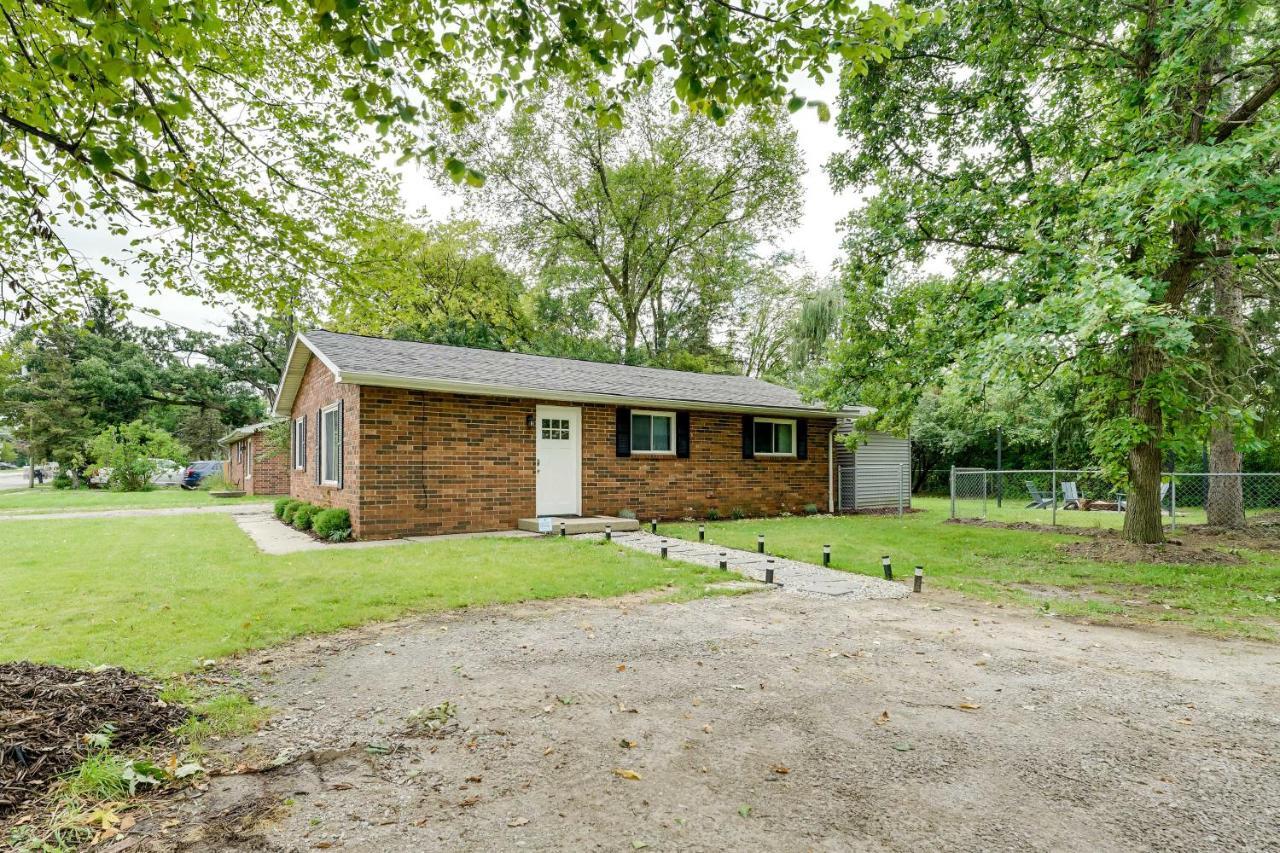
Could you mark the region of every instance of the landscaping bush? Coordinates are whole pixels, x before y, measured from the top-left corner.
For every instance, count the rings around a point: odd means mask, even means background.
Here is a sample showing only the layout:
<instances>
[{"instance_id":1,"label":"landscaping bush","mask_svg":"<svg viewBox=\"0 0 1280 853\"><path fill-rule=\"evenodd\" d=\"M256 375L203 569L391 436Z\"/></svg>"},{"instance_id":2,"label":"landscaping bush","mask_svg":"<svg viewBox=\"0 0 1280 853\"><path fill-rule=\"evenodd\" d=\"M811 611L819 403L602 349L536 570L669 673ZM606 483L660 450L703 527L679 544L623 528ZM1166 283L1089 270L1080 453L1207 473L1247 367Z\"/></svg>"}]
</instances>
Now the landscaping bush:
<instances>
[{"instance_id":1,"label":"landscaping bush","mask_svg":"<svg viewBox=\"0 0 1280 853\"><path fill-rule=\"evenodd\" d=\"M306 502L296 499L292 499L287 502L283 511L280 517L286 524L292 524L294 512Z\"/></svg>"},{"instance_id":2,"label":"landscaping bush","mask_svg":"<svg viewBox=\"0 0 1280 853\"><path fill-rule=\"evenodd\" d=\"M167 465L174 463L181 464L187 455L187 449L169 433L139 419L124 425L107 427L93 439L90 449L98 466L110 469L108 484L112 490L134 492L152 488L151 479Z\"/></svg>"},{"instance_id":3,"label":"landscaping bush","mask_svg":"<svg viewBox=\"0 0 1280 853\"><path fill-rule=\"evenodd\" d=\"M818 514L819 510L818 506L813 503L809 503L804 506L804 512L809 515L814 515Z\"/></svg>"},{"instance_id":4,"label":"landscaping bush","mask_svg":"<svg viewBox=\"0 0 1280 853\"><path fill-rule=\"evenodd\" d=\"M319 508L309 503L304 503L296 508L292 516L292 524L295 529L302 531L309 530L311 527L313 516L318 512Z\"/></svg>"},{"instance_id":5,"label":"landscaping bush","mask_svg":"<svg viewBox=\"0 0 1280 853\"><path fill-rule=\"evenodd\" d=\"M731 511L731 517L735 520L740 520L746 517L746 513L744 509L740 507L733 507Z\"/></svg>"},{"instance_id":6,"label":"landscaping bush","mask_svg":"<svg viewBox=\"0 0 1280 853\"><path fill-rule=\"evenodd\" d=\"M707 510L705 516L706 520L710 521L714 521L719 520L720 516L719 510L713 507Z\"/></svg>"},{"instance_id":7,"label":"landscaping bush","mask_svg":"<svg viewBox=\"0 0 1280 853\"><path fill-rule=\"evenodd\" d=\"M293 499L289 497L283 497L276 500L274 504L274 513L277 518L282 518L286 508Z\"/></svg>"},{"instance_id":8,"label":"landscaping bush","mask_svg":"<svg viewBox=\"0 0 1280 853\"><path fill-rule=\"evenodd\" d=\"M618 517L626 519L636 519L637 517L636 513L632 510L624 508L618 512Z\"/></svg>"},{"instance_id":9,"label":"landscaping bush","mask_svg":"<svg viewBox=\"0 0 1280 853\"><path fill-rule=\"evenodd\" d=\"M316 534L322 538L336 541L340 541L350 537L351 531L351 525L349 513L346 509L333 508L320 511L312 517L312 528Z\"/></svg>"},{"instance_id":10,"label":"landscaping bush","mask_svg":"<svg viewBox=\"0 0 1280 853\"><path fill-rule=\"evenodd\" d=\"M59 470L52 481L53 488L61 490L72 489L75 485L69 473L65 470Z\"/></svg>"}]
</instances>

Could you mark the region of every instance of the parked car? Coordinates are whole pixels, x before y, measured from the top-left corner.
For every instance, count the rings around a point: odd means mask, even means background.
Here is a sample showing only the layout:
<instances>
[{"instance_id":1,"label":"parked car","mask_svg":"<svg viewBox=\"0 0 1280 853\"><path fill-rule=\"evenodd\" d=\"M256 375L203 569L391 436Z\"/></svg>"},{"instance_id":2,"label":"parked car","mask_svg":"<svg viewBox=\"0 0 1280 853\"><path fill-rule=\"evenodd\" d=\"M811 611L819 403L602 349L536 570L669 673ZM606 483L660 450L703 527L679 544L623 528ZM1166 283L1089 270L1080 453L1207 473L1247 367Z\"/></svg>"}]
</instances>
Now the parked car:
<instances>
[{"instance_id":1,"label":"parked car","mask_svg":"<svg viewBox=\"0 0 1280 853\"><path fill-rule=\"evenodd\" d=\"M171 460L161 459L153 459L157 467L156 473L151 477L151 484L157 486L175 486L180 485L184 478L186 469ZM111 467L101 467L92 472L89 479L90 485L101 486L108 485L112 471Z\"/></svg>"},{"instance_id":2,"label":"parked car","mask_svg":"<svg viewBox=\"0 0 1280 853\"><path fill-rule=\"evenodd\" d=\"M224 462L217 460L194 461L185 469L184 476L181 483L182 487L189 490L197 488L204 479L211 476L222 476Z\"/></svg>"}]
</instances>

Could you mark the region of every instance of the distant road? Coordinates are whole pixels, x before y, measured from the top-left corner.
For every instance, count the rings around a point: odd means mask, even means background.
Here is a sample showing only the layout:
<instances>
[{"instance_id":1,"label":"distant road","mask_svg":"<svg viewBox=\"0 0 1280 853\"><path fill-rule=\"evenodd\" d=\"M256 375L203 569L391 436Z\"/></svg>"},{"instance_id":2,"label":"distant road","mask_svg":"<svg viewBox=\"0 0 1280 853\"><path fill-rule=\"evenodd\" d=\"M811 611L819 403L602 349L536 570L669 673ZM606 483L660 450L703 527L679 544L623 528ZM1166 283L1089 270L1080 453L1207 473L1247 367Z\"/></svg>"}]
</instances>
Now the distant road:
<instances>
[{"instance_id":1,"label":"distant road","mask_svg":"<svg viewBox=\"0 0 1280 853\"><path fill-rule=\"evenodd\" d=\"M18 488L26 488L28 481L28 473L26 468L21 469L10 469L0 470L0 490L4 490Z\"/></svg>"}]
</instances>

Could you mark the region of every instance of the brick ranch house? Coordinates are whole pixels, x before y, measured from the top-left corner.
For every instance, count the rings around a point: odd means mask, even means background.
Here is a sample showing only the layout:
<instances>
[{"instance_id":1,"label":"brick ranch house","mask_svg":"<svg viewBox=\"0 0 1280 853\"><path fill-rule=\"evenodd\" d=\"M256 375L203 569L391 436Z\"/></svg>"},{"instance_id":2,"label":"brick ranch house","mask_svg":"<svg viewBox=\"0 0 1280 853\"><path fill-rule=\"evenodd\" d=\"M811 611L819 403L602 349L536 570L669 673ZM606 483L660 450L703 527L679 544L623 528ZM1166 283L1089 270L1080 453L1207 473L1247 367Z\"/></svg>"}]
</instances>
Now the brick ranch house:
<instances>
[{"instance_id":1,"label":"brick ranch house","mask_svg":"<svg viewBox=\"0 0 1280 853\"><path fill-rule=\"evenodd\" d=\"M319 330L296 336L277 392L274 415L291 419L290 495L320 505L347 508L357 537L368 539L509 529L527 517L616 515L628 509L643 519L732 514L763 515L837 508L834 439L840 420L866 415L867 408L835 413L806 404L795 391L749 377L713 375L374 338Z\"/></svg>"},{"instance_id":2,"label":"brick ranch house","mask_svg":"<svg viewBox=\"0 0 1280 853\"><path fill-rule=\"evenodd\" d=\"M266 431L273 425L272 420L238 428L220 439L218 443L226 449L227 457L224 467L224 477L228 488L242 490L249 494L262 495L282 495L290 493L288 455L268 445Z\"/></svg>"}]
</instances>

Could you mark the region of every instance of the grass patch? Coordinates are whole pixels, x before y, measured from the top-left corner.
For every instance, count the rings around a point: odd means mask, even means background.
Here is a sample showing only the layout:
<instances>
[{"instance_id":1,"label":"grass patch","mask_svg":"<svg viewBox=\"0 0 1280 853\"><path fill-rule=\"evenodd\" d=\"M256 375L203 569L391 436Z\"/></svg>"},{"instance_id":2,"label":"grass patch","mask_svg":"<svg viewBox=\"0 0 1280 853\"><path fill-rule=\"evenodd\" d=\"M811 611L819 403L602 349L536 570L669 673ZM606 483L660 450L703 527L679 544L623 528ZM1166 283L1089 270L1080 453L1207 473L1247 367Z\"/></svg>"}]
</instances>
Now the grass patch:
<instances>
[{"instance_id":1,"label":"grass patch","mask_svg":"<svg viewBox=\"0 0 1280 853\"><path fill-rule=\"evenodd\" d=\"M0 589L24 606L0 609L0 657L87 667L108 663L161 676L189 670L204 660L271 645L304 633L319 633L416 612L573 596L600 598L665 587L697 597L707 585L727 579L716 569L660 559L615 545L554 538L496 538L454 539L361 550L344 546L283 556L263 556L227 515L24 521L19 536L6 543L0 567Z\"/></svg>"},{"instance_id":2,"label":"grass patch","mask_svg":"<svg viewBox=\"0 0 1280 853\"><path fill-rule=\"evenodd\" d=\"M256 503L273 501L273 496L248 495L238 498L212 498L207 491L197 490L188 491L177 487L159 487L145 492L118 492L102 489L55 490L49 484L32 489L20 489L0 491L0 515L17 515L126 509L156 509L209 506L231 503Z\"/></svg>"},{"instance_id":3,"label":"grass patch","mask_svg":"<svg viewBox=\"0 0 1280 853\"><path fill-rule=\"evenodd\" d=\"M1212 634L1276 640L1280 613L1280 553L1243 551L1242 565L1190 565L1106 563L1071 557L1059 552L1055 545L1078 540L1070 535L945 524L947 501L925 499L914 504L923 511L903 516L826 516L706 522L707 542L754 551L756 534L765 534L768 553L821 564L823 543L832 545L832 566L846 571L881 576L880 556L891 555L897 576L908 578L915 565L924 565L927 583L996 602L1030 606L1064 615L1088 617L1102 621L1119 617L1148 622L1173 621ZM664 524L663 533L696 541L696 523ZM1075 513L1082 516L1119 514Z\"/></svg>"}]
</instances>

